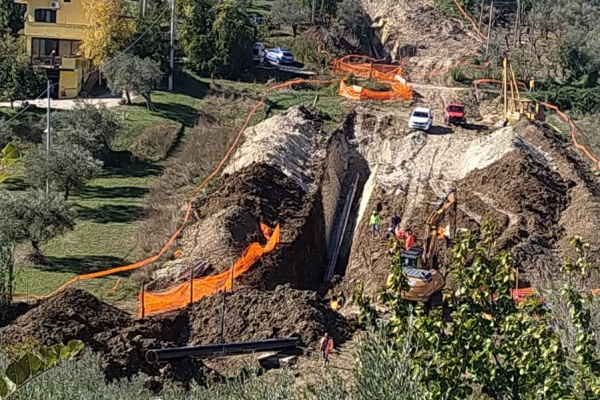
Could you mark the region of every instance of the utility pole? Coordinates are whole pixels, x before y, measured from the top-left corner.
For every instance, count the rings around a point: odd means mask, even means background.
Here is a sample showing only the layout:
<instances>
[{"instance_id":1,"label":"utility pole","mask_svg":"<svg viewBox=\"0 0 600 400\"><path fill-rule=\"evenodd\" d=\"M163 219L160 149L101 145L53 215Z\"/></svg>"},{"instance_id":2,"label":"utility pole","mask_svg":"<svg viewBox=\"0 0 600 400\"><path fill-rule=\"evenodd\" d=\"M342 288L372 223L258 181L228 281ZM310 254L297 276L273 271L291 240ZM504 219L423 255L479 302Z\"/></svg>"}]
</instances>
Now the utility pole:
<instances>
[{"instance_id":1,"label":"utility pole","mask_svg":"<svg viewBox=\"0 0 600 400\"><path fill-rule=\"evenodd\" d=\"M50 80L51 79L47 78L47 118L46 141L46 156L48 159L50 155L51 133L51 85ZM50 193L49 192L49 182L46 178L46 194Z\"/></svg>"},{"instance_id":2,"label":"utility pole","mask_svg":"<svg viewBox=\"0 0 600 400\"><path fill-rule=\"evenodd\" d=\"M316 13L316 0L313 0L312 3L311 20L311 24L314 25L315 25Z\"/></svg>"},{"instance_id":3,"label":"utility pole","mask_svg":"<svg viewBox=\"0 0 600 400\"><path fill-rule=\"evenodd\" d=\"M146 9L147 0L142 0L142 17L145 17L145 13Z\"/></svg>"},{"instance_id":4,"label":"utility pole","mask_svg":"<svg viewBox=\"0 0 600 400\"><path fill-rule=\"evenodd\" d=\"M170 37L170 71L168 85L168 90L173 91L174 66L174 45L175 23L175 0L171 0L171 14Z\"/></svg>"}]
</instances>

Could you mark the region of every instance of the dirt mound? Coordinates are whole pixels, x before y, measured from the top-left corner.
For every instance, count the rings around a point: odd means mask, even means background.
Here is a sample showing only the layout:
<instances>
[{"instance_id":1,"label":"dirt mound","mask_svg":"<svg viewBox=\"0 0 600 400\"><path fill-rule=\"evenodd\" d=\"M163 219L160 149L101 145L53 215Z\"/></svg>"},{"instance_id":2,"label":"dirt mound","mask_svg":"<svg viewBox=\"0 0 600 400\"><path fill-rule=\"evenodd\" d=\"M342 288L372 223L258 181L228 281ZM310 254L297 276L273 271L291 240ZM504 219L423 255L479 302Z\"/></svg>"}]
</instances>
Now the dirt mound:
<instances>
[{"instance_id":1,"label":"dirt mound","mask_svg":"<svg viewBox=\"0 0 600 400\"><path fill-rule=\"evenodd\" d=\"M107 346L101 336L111 330L127 326L131 320L128 314L99 300L88 292L78 289L69 288L52 297L18 318L2 332L2 340L4 345L16 345L24 342L29 338L33 338L42 344L49 345L57 343L65 343L73 339L79 339L95 351L102 350Z\"/></svg>"},{"instance_id":2,"label":"dirt mound","mask_svg":"<svg viewBox=\"0 0 600 400\"><path fill-rule=\"evenodd\" d=\"M244 285L272 289L280 284L291 283L300 289L315 289L321 282L327 260L327 252L341 188L336 182L341 181L345 172L344 146L333 146L335 135L324 131L323 127L326 116L313 108L295 107L282 114L269 119L245 131L245 144L234 153L220 180L215 184L210 195L199 201L194 214L198 221L186 229L179 243L183 255L175 263L191 266L204 262L210 264L216 273L228 270L251 242L265 242L260 229L260 222L273 227L278 223L281 227L281 245L273 252L263 257L239 281Z\"/></svg>"},{"instance_id":3,"label":"dirt mound","mask_svg":"<svg viewBox=\"0 0 600 400\"><path fill-rule=\"evenodd\" d=\"M279 286L273 291L265 292L253 289L241 290L228 295L226 299L226 319L224 333L225 341L240 341L290 337L294 336L299 337L302 346L313 345L326 331L333 337L336 343L342 343L349 339L354 328L348 321L325 305L315 292L294 290L287 286ZM202 300L190 308L190 344L220 343L220 335L222 296L213 296Z\"/></svg>"},{"instance_id":4,"label":"dirt mound","mask_svg":"<svg viewBox=\"0 0 600 400\"><path fill-rule=\"evenodd\" d=\"M155 392L160 392L166 382L170 382L188 389L192 380L203 385L209 372L200 359L187 358L170 361L169 363L155 364L148 363L145 358L146 352L151 349L186 346L189 338L189 320L186 312L178 313L135 322L130 326L113 334L107 341L107 347L101 355L100 365L104 372L107 380L111 381L130 378L139 373L143 374L145 387Z\"/></svg>"},{"instance_id":5,"label":"dirt mound","mask_svg":"<svg viewBox=\"0 0 600 400\"><path fill-rule=\"evenodd\" d=\"M552 254L552 246L564 233L563 229L558 228L561 212L565 210L569 201L569 190L574 186L574 182L565 179L548 165L539 162L526 153L512 152L490 166L473 171L464 179L457 183L458 190L462 207L467 209L479 223L487 217L491 217L499 228L500 236L498 240L499 247L511 249L517 262L530 268L537 266L548 266L556 261Z\"/></svg>"}]
</instances>

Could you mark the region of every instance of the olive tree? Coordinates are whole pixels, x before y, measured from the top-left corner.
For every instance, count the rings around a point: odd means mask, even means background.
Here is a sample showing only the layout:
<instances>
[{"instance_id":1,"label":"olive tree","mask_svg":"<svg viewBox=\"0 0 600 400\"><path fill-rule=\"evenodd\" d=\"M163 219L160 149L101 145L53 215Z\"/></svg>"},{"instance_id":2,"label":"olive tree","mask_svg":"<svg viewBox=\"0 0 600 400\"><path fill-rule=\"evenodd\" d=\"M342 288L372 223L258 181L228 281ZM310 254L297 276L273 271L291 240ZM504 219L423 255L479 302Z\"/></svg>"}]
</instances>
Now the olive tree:
<instances>
[{"instance_id":1,"label":"olive tree","mask_svg":"<svg viewBox=\"0 0 600 400\"><path fill-rule=\"evenodd\" d=\"M151 98L151 92L163 76L163 73L160 68L160 63L149 58L141 58L134 55L126 54L122 54L113 59L105 66L104 73L107 79L109 88L113 93L124 92L127 99L127 104L131 104L130 92L136 93L143 97L149 110L156 110Z\"/></svg>"},{"instance_id":2,"label":"olive tree","mask_svg":"<svg viewBox=\"0 0 600 400\"><path fill-rule=\"evenodd\" d=\"M0 201L2 205L0 209L0 243L30 243L34 251L33 256L39 259L42 255L40 245L73 229L75 216L73 209L60 194L53 191L47 193L40 189L33 188L20 192L11 192L0 188Z\"/></svg>"},{"instance_id":3,"label":"olive tree","mask_svg":"<svg viewBox=\"0 0 600 400\"><path fill-rule=\"evenodd\" d=\"M44 187L47 180L64 194L64 200L68 200L69 196L73 190L79 190L83 189L88 181L98 176L102 170L103 162L97 159L85 148L77 144L59 144L52 147L48 155L43 145L39 146L31 151L27 156L25 160L25 164L27 173L27 180L33 185L40 188Z\"/></svg>"}]
</instances>

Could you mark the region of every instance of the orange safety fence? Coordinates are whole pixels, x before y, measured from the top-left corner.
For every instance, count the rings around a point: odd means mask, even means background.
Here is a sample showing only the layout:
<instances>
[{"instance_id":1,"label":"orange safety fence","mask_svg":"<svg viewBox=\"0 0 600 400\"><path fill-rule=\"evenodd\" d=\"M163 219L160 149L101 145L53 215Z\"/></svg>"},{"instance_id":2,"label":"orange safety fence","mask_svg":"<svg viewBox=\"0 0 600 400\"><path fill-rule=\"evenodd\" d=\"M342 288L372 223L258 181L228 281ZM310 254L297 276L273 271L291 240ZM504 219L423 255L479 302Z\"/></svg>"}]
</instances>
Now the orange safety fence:
<instances>
[{"instance_id":1,"label":"orange safety fence","mask_svg":"<svg viewBox=\"0 0 600 400\"><path fill-rule=\"evenodd\" d=\"M215 177L226 162L239 142L245 129L247 128L253 116L264 103L268 94L282 88L304 83L313 84L330 84L338 81L337 79L331 80L318 80L296 79L271 86L264 91L259 102L253 107L228 150L215 168L196 188L186 206L186 210L179 227L168 240L158 253L150 257L135 263L106 270L76 276L65 283L51 293L46 295L26 294L15 294L14 297L26 297L34 299L43 299L53 296L67 287L77 282L90 279L102 277L132 270L145 266L154 262L164 255L179 236L183 230L190 217L193 205L193 197L206 187L209 181Z\"/></svg>"},{"instance_id":2,"label":"orange safety fence","mask_svg":"<svg viewBox=\"0 0 600 400\"><path fill-rule=\"evenodd\" d=\"M389 84L391 91L377 91L368 89L358 85L347 85L344 79L340 81L339 95L354 100L376 100L380 101L393 100L412 100L412 89L402 77L402 69L400 65L385 64L377 63L380 61L371 57L359 55L348 55L333 61L333 70L337 73L352 74L359 77L369 79L373 79L379 82Z\"/></svg>"},{"instance_id":3,"label":"orange safety fence","mask_svg":"<svg viewBox=\"0 0 600 400\"><path fill-rule=\"evenodd\" d=\"M261 224L261 229L264 235L268 240L264 247L256 242L251 243L245 250L241 258L236 261L230 270L211 276L193 279L163 292L154 293L148 292L143 292L139 294L139 316L142 317L182 308L207 296L209 296L223 290L231 290L235 279L249 270L252 266L261 256L274 250L276 246L280 241L280 227L278 224L273 231L265 225Z\"/></svg>"}]
</instances>

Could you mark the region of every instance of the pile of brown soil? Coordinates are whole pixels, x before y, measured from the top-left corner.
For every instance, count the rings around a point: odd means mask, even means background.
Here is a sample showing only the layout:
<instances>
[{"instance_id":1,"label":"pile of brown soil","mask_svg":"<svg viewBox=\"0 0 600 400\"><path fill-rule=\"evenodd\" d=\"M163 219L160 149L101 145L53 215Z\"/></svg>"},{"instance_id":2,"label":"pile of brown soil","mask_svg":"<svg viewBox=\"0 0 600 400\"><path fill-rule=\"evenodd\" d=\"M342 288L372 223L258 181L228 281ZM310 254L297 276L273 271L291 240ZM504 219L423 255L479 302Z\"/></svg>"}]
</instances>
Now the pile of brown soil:
<instances>
[{"instance_id":1,"label":"pile of brown soil","mask_svg":"<svg viewBox=\"0 0 600 400\"><path fill-rule=\"evenodd\" d=\"M173 360L167 363L155 364L148 363L145 358L146 352L152 349L187 346L189 331L189 320L186 312L180 313L157 317L146 320L133 322L130 326L111 334L107 341L107 347L101 355L100 364L107 380L112 381L129 378L140 373L143 374L145 387L157 393L161 391L165 383L173 383L187 389L193 380L200 385L204 383L208 371L200 359L188 358Z\"/></svg>"},{"instance_id":2,"label":"pile of brown soil","mask_svg":"<svg viewBox=\"0 0 600 400\"><path fill-rule=\"evenodd\" d=\"M45 345L67 342L74 339L80 340L95 351L105 350L106 346L105 342L101 337L111 330L126 327L131 320L128 314L99 300L88 292L78 289L69 288L50 298L18 318L3 331L2 337L3 345L14 345L25 342L28 338L32 338Z\"/></svg>"},{"instance_id":3,"label":"pile of brown soil","mask_svg":"<svg viewBox=\"0 0 600 400\"><path fill-rule=\"evenodd\" d=\"M473 171L457 184L461 204L473 213L478 215L479 222L488 216L496 223L499 234L498 247L511 250L517 262L529 268L556 262L552 254L553 244L565 233L558 226L561 214L568 205L570 188L574 186L574 182L565 179L547 165L523 153L511 152L499 161L483 169Z\"/></svg>"},{"instance_id":4,"label":"pile of brown soil","mask_svg":"<svg viewBox=\"0 0 600 400\"><path fill-rule=\"evenodd\" d=\"M325 305L315 292L294 290L288 286L280 286L273 291L265 292L253 289L241 290L227 295L225 302L226 312L225 316L224 337L225 342L260 340L274 338L299 337L302 346L313 345L326 331L334 338L335 343L342 343L349 339L354 328L352 323ZM189 308L190 320L190 344L196 345L216 343L220 343L222 296L207 297Z\"/></svg>"}]
</instances>

